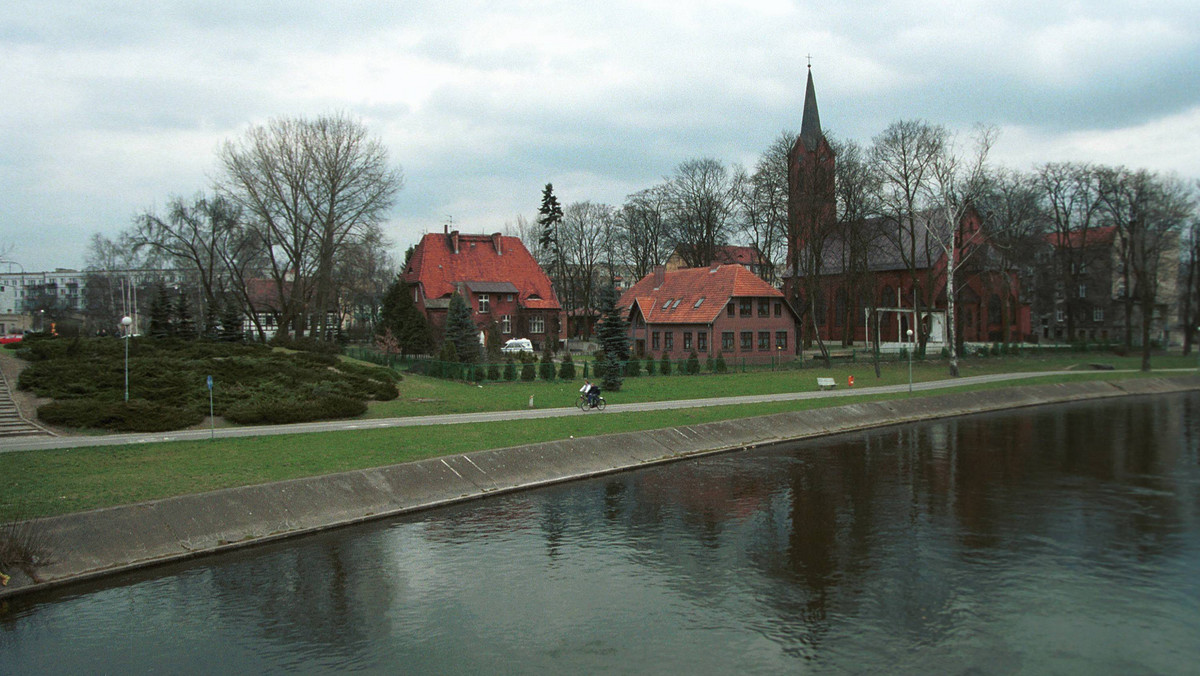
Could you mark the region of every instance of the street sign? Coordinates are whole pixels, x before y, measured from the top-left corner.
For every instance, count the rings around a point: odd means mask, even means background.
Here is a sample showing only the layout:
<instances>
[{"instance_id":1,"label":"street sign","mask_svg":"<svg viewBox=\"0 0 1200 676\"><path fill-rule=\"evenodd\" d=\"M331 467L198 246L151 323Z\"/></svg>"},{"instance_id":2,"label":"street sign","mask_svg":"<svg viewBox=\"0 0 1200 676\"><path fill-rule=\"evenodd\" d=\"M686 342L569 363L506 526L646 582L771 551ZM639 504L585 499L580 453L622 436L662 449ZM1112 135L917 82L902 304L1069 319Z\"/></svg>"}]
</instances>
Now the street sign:
<instances>
[{"instance_id":1,"label":"street sign","mask_svg":"<svg viewBox=\"0 0 1200 676\"><path fill-rule=\"evenodd\" d=\"M210 375L208 376L207 377L207 388L210 390L214 389L213 388L213 379L211 375Z\"/></svg>"}]
</instances>

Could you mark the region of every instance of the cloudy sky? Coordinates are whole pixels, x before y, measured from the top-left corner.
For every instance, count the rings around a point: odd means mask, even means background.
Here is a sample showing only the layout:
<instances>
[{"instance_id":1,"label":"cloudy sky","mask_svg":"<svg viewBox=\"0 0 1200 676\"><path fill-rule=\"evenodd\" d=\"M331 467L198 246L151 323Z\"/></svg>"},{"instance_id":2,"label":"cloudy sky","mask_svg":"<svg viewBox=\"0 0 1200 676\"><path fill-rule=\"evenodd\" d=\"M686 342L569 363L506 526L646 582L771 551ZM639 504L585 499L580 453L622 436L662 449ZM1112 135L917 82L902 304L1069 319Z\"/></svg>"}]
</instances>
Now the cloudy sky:
<instances>
[{"instance_id":1,"label":"cloudy sky","mask_svg":"<svg viewBox=\"0 0 1200 676\"><path fill-rule=\"evenodd\" d=\"M993 159L1018 169L1049 161L1085 159L1200 177L1200 3L1193 0L1117 1L828 0L525 2L486 1L326 2L8 0L0 10L0 247L26 271L83 267L88 241L95 232L114 238L137 213L210 188L218 145L273 117L347 112L381 139L407 178L386 228L400 253L427 231L439 231L449 218L462 231L493 233L522 215L534 219L544 183L553 182L561 202L588 200L620 204L627 195L659 181L682 161L705 156L749 166L783 129L799 129L807 55L811 57L823 125L828 131L866 143L892 121L919 118L967 132L980 121L1002 130Z\"/></svg>"}]
</instances>

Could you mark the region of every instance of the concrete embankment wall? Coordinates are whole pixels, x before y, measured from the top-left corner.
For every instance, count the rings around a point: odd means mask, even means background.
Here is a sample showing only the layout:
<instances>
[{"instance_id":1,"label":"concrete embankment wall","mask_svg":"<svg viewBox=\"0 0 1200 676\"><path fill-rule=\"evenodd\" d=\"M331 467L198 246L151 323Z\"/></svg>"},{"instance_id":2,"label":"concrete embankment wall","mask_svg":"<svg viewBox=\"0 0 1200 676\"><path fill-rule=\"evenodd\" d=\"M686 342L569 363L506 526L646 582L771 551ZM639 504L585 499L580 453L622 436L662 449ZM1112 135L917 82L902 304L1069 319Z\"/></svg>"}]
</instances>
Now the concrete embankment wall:
<instances>
[{"instance_id":1,"label":"concrete embankment wall","mask_svg":"<svg viewBox=\"0 0 1200 676\"><path fill-rule=\"evenodd\" d=\"M1135 395L1154 395L1200 389L1200 376L1008 387L984 391L856 404L676 428L566 440L471 453L385 467L177 497L38 520L35 528L50 550L47 562L29 572L15 571L9 586L0 588L0 597L174 560L221 551L505 492L709 454L889 425L1037 405Z\"/></svg>"}]
</instances>

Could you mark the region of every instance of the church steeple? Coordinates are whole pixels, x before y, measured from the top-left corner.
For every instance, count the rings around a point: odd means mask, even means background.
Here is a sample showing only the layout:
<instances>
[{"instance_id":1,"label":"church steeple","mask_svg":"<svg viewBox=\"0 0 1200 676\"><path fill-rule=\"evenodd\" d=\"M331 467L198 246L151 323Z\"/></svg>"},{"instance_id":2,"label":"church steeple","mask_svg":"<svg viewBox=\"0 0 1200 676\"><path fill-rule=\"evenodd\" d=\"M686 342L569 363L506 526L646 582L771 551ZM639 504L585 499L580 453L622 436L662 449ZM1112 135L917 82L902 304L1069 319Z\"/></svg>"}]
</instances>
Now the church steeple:
<instances>
[{"instance_id":1,"label":"church steeple","mask_svg":"<svg viewBox=\"0 0 1200 676\"><path fill-rule=\"evenodd\" d=\"M809 151L815 151L823 138L820 122L818 109L810 64L808 68L807 82L805 96L800 137Z\"/></svg>"}]
</instances>

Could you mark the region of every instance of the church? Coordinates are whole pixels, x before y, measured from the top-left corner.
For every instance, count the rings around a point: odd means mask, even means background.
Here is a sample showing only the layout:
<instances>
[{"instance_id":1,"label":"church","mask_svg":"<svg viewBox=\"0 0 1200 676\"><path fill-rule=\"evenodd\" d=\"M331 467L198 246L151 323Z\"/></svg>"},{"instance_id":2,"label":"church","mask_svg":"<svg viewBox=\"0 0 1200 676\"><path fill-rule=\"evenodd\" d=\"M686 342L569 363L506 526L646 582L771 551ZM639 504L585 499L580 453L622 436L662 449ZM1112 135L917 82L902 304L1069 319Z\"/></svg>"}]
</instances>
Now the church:
<instances>
[{"instance_id":1,"label":"church","mask_svg":"<svg viewBox=\"0 0 1200 676\"><path fill-rule=\"evenodd\" d=\"M983 343L1022 341L1030 332L1029 305L1022 305L1020 283L1015 273L1003 271L996 263L998 257L984 234L982 216L970 208L956 225L948 223L939 209L919 213L907 223L886 215L854 221L839 218L835 152L822 131L810 65L807 78L801 131L788 155L788 238L783 292L801 317L802 339L807 346L822 341L827 347L904 343L925 344L928 350L939 350L948 341L946 287L947 256L935 241L958 241L959 260L965 261L956 275L956 336L965 341Z\"/></svg>"}]
</instances>

